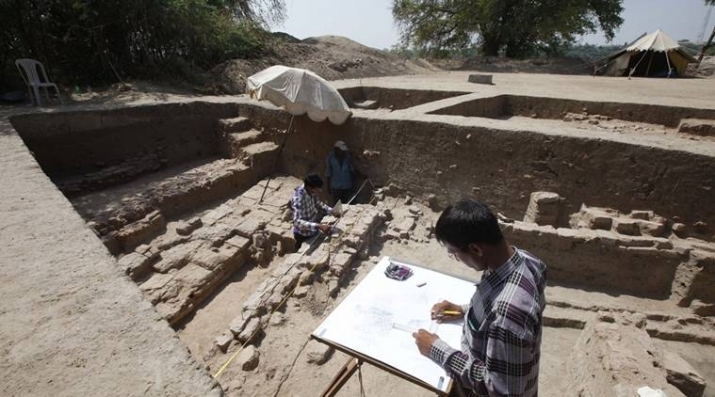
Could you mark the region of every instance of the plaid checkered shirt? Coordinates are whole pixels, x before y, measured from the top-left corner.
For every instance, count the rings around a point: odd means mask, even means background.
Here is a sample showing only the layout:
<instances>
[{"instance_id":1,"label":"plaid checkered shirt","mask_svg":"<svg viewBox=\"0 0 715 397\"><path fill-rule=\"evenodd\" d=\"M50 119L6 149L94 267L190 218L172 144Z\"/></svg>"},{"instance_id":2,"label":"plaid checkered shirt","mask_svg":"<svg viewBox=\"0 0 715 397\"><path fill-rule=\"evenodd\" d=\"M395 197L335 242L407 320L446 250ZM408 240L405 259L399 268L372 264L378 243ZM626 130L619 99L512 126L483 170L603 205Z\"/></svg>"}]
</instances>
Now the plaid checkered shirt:
<instances>
[{"instance_id":1,"label":"plaid checkered shirt","mask_svg":"<svg viewBox=\"0 0 715 397\"><path fill-rule=\"evenodd\" d=\"M312 236L318 232L318 217L321 210L328 214L332 214L332 208L322 202L314 195L312 195L306 190L304 185L302 185L294 191L291 201L291 206L293 210L293 232L305 236Z\"/></svg>"},{"instance_id":2,"label":"plaid checkered shirt","mask_svg":"<svg viewBox=\"0 0 715 397\"><path fill-rule=\"evenodd\" d=\"M545 264L528 252L515 248L515 253L509 260L495 271L485 270L469 305L463 307L465 318L461 350L456 350L441 340L437 340L430 349L430 357L476 396L537 396L540 350L542 331L542 315L545 304L544 290L547 270Z\"/></svg>"}]
</instances>

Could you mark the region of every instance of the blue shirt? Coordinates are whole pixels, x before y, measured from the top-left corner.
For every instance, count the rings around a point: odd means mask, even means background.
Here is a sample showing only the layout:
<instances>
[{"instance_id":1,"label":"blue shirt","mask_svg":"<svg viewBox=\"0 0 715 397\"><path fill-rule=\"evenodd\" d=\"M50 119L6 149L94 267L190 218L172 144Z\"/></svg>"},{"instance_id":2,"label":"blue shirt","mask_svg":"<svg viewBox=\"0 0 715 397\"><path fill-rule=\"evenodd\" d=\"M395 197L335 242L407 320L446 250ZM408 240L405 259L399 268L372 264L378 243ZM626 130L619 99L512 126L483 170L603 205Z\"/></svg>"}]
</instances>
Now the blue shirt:
<instances>
[{"instance_id":1,"label":"blue shirt","mask_svg":"<svg viewBox=\"0 0 715 397\"><path fill-rule=\"evenodd\" d=\"M343 159L342 166L334 153L330 153L326 160L326 172L330 185L332 189L341 189L348 190L353 188L353 179L352 175L355 171L350 156L347 152Z\"/></svg>"}]
</instances>

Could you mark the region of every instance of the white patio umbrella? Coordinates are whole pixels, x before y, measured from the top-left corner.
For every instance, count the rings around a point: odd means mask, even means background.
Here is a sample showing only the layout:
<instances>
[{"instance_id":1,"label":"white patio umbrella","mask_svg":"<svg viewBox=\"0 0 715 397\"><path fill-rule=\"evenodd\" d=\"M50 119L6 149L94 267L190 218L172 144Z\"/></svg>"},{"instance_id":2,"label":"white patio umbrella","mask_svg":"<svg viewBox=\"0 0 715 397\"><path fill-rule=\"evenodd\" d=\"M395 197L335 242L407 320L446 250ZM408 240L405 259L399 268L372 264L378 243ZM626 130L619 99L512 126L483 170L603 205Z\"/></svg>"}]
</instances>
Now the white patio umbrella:
<instances>
[{"instance_id":1,"label":"white patio umbrella","mask_svg":"<svg viewBox=\"0 0 715 397\"><path fill-rule=\"evenodd\" d=\"M338 91L324 79L312 72L302 69L276 65L248 77L246 91L251 97L260 100L266 100L282 108L292 115L284 140L280 147L276 163L277 163L293 124L293 117L305 114L312 120L316 122L321 122L327 119L332 123L338 125L343 124L352 114L348 106ZM267 182L259 202L261 202L268 186Z\"/></svg>"},{"instance_id":2,"label":"white patio umbrella","mask_svg":"<svg viewBox=\"0 0 715 397\"><path fill-rule=\"evenodd\" d=\"M338 91L325 80L314 73L306 70L277 65L266 69L249 77L247 81L247 93L253 98L260 100L267 100L277 106L282 107L288 112L295 116L307 114L310 119L316 122L321 122L327 119L334 124L339 125L344 123L352 114L348 106Z\"/></svg>"}]
</instances>

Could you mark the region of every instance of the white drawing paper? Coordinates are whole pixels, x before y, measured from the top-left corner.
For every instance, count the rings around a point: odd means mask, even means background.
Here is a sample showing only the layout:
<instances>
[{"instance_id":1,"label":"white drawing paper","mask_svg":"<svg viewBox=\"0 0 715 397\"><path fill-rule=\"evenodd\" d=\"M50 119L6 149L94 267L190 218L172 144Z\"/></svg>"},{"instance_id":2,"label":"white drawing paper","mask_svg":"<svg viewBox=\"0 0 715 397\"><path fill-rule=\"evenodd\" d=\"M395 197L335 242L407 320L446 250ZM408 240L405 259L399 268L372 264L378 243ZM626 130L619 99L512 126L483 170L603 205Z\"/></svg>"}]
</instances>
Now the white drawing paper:
<instances>
[{"instance_id":1,"label":"white drawing paper","mask_svg":"<svg viewBox=\"0 0 715 397\"><path fill-rule=\"evenodd\" d=\"M405 281L392 280L384 275L384 270L390 263L390 257L384 257L379 262L313 333L317 337L338 344L388 365L400 371L419 379L438 390L446 391L449 383L449 377L441 367L419 353L410 330L422 328L434 333L453 347L459 349L463 322L438 323L430 319L430 310L434 304L444 299L459 304L468 303L475 291L474 283L417 266L399 262L413 269L413 275Z\"/></svg>"}]
</instances>

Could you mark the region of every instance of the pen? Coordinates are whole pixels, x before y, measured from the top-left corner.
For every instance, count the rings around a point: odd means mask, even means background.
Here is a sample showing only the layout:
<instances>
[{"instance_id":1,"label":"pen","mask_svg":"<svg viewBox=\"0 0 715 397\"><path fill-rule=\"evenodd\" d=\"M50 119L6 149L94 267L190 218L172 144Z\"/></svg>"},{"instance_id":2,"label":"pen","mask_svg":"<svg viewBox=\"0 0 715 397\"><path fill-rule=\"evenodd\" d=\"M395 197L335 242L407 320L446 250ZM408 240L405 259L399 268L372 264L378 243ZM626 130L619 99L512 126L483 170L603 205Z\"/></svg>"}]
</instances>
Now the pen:
<instances>
[{"instance_id":1,"label":"pen","mask_svg":"<svg viewBox=\"0 0 715 397\"><path fill-rule=\"evenodd\" d=\"M461 315L462 313L458 311L451 311L447 310L439 313L438 315L442 316L451 315Z\"/></svg>"}]
</instances>

